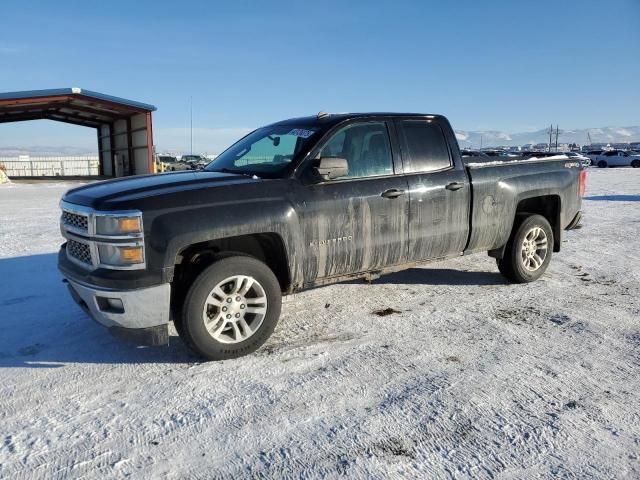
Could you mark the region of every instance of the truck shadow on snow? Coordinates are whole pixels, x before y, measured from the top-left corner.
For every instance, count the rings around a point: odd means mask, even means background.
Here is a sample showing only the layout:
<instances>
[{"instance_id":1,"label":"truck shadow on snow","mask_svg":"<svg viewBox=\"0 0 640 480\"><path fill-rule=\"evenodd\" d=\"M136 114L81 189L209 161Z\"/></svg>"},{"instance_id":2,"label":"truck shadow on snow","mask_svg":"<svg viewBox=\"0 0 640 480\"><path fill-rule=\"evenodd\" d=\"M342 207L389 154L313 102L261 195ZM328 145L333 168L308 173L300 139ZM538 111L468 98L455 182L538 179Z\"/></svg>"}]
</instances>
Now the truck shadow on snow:
<instances>
[{"instance_id":1,"label":"truck shadow on snow","mask_svg":"<svg viewBox=\"0 0 640 480\"><path fill-rule=\"evenodd\" d=\"M0 368L18 367L29 368L58 368L70 363L100 364L105 363L193 363L202 360L191 353L177 336L171 336L170 346L145 348L127 344L111 336L107 330L90 319L72 300L57 269L57 253L0 259L0 330ZM460 285L499 285L507 282L496 272L472 272L449 269L415 268L381 277L375 283L387 284Z\"/></svg>"},{"instance_id":2,"label":"truck shadow on snow","mask_svg":"<svg viewBox=\"0 0 640 480\"><path fill-rule=\"evenodd\" d=\"M172 337L169 347L154 347L144 348L127 344L111 336L108 331L89 318L72 300L57 269L57 254L41 254L28 256L0 259L0 357L0 368L16 367L31 368L58 368L70 363L190 363L201 361L190 352L178 337Z\"/></svg>"},{"instance_id":3,"label":"truck shadow on snow","mask_svg":"<svg viewBox=\"0 0 640 480\"><path fill-rule=\"evenodd\" d=\"M483 272L440 268L432 268L413 268L398 272L385 275L373 281L374 284L421 285L449 285L453 286L458 285L504 285L508 283L502 275L497 272L481 271ZM351 284L356 283L361 284L363 280L352 280L343 283Z\"/></svg>"}]
</instances>

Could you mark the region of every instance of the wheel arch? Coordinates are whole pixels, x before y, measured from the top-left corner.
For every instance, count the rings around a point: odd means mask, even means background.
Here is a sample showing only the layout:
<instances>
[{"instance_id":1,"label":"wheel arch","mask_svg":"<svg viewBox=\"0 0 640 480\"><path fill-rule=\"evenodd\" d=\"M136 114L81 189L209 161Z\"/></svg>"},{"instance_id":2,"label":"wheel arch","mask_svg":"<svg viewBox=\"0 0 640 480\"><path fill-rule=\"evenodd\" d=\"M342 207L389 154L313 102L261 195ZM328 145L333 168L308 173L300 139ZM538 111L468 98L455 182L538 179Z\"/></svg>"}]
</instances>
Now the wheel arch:
<instances>
[{"instance_id":1,"label":"wheel arch","mask_svg":"<svg viewBox=\"0 0 640 480\"><path fill-rule=\"evenodd\" d=\"M187 245L180 249L176 255L173 269L171 305L174 310L180 308L190 286L198 275L215 261L233 256L249 256L263 262L272 270L278 281L283 293L289 293L292 287L292 277L289 267L287 250L283 239L277 232L241 235L219 238Z\"/></svg>"},{"instance_id":2,"label":"wheel arch","mask_svg":"<svg viewBox=\"0 0 640 480\"><path fill-rule=\"evenodd\" d=\"M534 214L538 214L546 218L552 229L554 240L553 252L556 253L560 251L562 234L561 219L561 196L555 195L543 195L521 199L516 206L515 212L512 223L510 238L523 219ZM489 256L499 259L503 258L507 243L499 247L489 251Z\"/></svg>"}]
</instances>

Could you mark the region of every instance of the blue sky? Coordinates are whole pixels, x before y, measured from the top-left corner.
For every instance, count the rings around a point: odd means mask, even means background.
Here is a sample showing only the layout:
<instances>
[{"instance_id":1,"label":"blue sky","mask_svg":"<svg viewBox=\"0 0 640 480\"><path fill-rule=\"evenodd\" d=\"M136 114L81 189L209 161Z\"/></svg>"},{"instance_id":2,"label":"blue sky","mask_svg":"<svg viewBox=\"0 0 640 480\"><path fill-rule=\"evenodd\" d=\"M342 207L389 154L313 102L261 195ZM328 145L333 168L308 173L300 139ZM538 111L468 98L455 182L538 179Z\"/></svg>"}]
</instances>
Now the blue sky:
<instances>
[{"instance_id":1,"label":"blue sky","mask_svg":"<svg viewBox=\"0 0 640 480\"><path fill-rule=\"evenodd\" d=\"M43 2L3 0L0 36L0 91L52 88L76 86L154 104L159 108L154 118L155 140L160 149L185 150L188 146L189 97L194 99L195 149L213 154L247 129L284 118L326 111L414 111L447 114L456 129L471 130L492 129L514 132L542 128L553 122L567 128L640 125L640 0L508 1L388 1L252 2L244 1L160 2L71 2L67 1ZM94 131L43 121L0 126L0 145L95 145Z\"/></svg>"}]
</instances>

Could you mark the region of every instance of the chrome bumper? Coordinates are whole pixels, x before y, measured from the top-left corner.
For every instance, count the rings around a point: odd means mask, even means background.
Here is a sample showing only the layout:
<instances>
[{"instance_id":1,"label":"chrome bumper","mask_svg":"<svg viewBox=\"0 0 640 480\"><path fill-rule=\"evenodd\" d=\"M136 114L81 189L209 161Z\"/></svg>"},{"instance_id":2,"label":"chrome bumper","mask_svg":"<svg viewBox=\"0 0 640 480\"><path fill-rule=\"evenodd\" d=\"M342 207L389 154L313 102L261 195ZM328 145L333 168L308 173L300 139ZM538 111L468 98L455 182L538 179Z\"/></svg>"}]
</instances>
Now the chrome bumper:
<instances>
[{"instance_id":1,"label":"chrome bumper","mask_svg":"<svg viewBox=\"0 0 640 480\"><path fill-rule=\"evenodd\" d=\"M160 345L168 343L168 325L170 313L170 300L171 286L167 283L152 287L133 290L117 291L99 288L65 278L72 296L78 305L97 322L106 327L116 336L143 345Z\"/></svg>"}]
</instances>

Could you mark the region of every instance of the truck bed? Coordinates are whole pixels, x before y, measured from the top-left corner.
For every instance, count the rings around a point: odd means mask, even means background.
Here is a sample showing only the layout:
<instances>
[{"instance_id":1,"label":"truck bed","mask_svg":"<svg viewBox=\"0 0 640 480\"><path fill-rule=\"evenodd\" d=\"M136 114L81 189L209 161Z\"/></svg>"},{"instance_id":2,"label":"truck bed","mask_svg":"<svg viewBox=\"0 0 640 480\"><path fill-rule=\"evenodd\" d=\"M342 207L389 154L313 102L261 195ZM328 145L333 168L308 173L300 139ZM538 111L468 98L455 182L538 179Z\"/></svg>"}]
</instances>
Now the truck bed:
<instances>
[{"instance_id":1,"label":"truck bed","mask_svg":"<svg viewBox=\"0 0 640 480\"><path fill-rule=\"evenodd\" d=\"M580 210L579 182L578 177L582 168L578 162L572 161L562 154L554 157L504 159L488 162L465 162L471 188L470 235L465 252L471 253L475 251L499 248L506 243L511 233L516 212L528 207L526 202L531 203L531 209L546 209L558 218L554 232L557 239L554 249L558 251L563 230L569 225Z\"/></svg>"}]
</instances>

